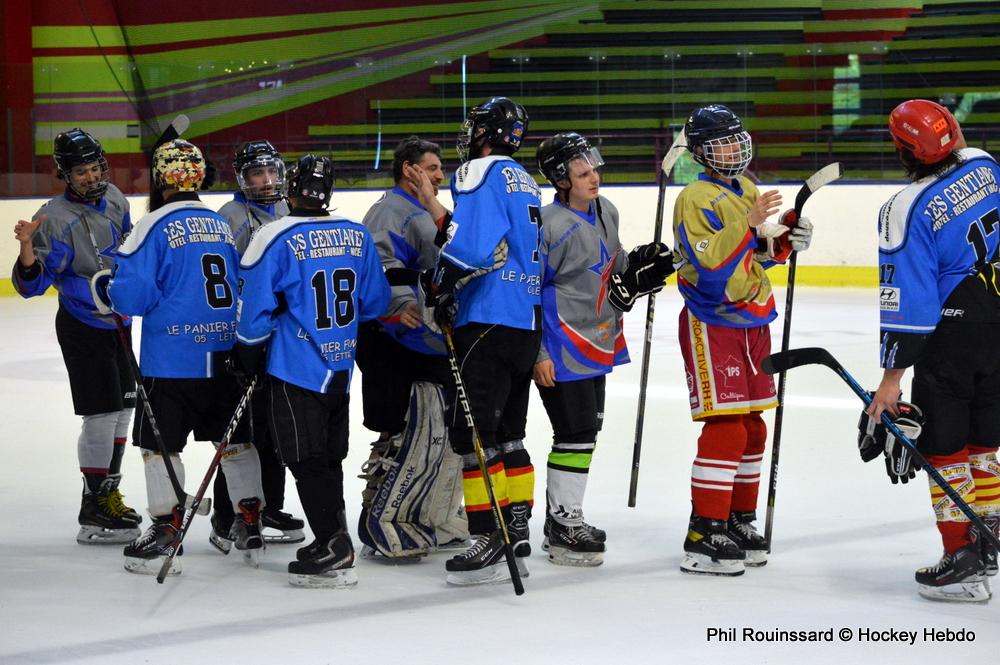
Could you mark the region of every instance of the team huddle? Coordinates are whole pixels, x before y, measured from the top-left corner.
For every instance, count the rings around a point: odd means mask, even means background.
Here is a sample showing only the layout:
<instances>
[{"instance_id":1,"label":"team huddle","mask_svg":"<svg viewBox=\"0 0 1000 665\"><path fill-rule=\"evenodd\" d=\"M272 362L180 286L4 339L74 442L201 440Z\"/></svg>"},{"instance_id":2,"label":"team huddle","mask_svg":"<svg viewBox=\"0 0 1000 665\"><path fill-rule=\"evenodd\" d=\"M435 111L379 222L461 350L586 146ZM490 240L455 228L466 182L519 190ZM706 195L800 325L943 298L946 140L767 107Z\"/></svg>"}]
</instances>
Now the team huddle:
<instances>
[{"instance_id":1,"label":"team huddle","mask_svg":"<svg viewBox=\"0 0 1000 665\"><path fill-rule=\"evenodd\" d=\"M216 213L199 200L207 165L198 147L177 137L154 151L149 212L134 223L96 139L77 128L56 137L54 158L67 190L14 229L22 248L12 278L23 297L59 290L56 331L68 372L75 412L84 418L78 448L84 487L79 518L81 543L124 543L124 568L134 573L180 573L181 541L200 497L186 494L182 453L190 436L217 447L210 541L223 554L235 549L254 564L266 546L304 542L306 522L314 537L288 564L289 582L300 587L356 586L356 555L390 563L447 550L446 580L457 586L526 578L535 490L534 466L524 441L531 384L535 383L553 430L546 474L542 547L553 564L590 567L602 564L608 535L583 517L587 478L604 417L606 375L629 360L621 320L639 298L659 292L674 272L684 302L677 327L693 419L703 424L691 475L692 509L680 567L687 574L734 576L766 563L769 545L754 524L767 431L762 412L778 405L773 379L759 368L771 351L770 323L777 315L767 269L810 247L813 225L790 210L772 222L783 201L776 190L761 193L745 173L753 155L752 140L739 118L723 105L694 109L685 126L687 149L705 171L679 194L673 213L674 250L657 241L628 250L620 245L618 209L600 191L601 151L578 132L559 133L538 145L535 165L556 193L547 205L535 180L515 158L528 131L528 112L513 100L494 96L471 110L457 137L461 164L451 177L452 211L436 197L445 177L439 145L413 136L394 151L392 186L359 222L329 213L335 169L329 158L306 154L288 168L269 141L241 145L233 162L240 191ZM967 148L949 111L916 99L896 109L889 128L915 184L892 200L880 217L884 380L861 427L862 457L885 456L891 477L907 476L899 443L875 420L887 409L990 526L1000 532L999 406L1000 359L984 340L980 357L957 354L978 378L970 379L942 358L932 364L926 354L969 332L986 341L1000 319L995 274L998 242L996 163L988 154ZM946 550L941 564L916 572L922 595L945 600L987 600L997 553L959 511L931 491ZM357 528L347 523L343 464L348 452L349 389L355 364L361 371L364 426L379 434L360 476L366 481ZM142 408L133 420L132 441L143 456L150 526L140 533L142 519L120 494L121 461L138 395ZM933 254L938 229L968 217L979 232L974 256ZM292 473L306 521L284 512L285 467ZM899 401L902 370L915 364L914 405ZM141 356L136 367L131 347L130 317L142 317ZM912 201L922 196L935 215L921 232ZM940 294L942 308L928 308L919 291ZM954 204L951 215L933 203L944 195ZM942 320L939 311L981 312ZM946 187L952 178L975 197ZM927 156L919 142L939 142ZM364 546L356 554L352 530Z\"/></svg>"}]
</instances>

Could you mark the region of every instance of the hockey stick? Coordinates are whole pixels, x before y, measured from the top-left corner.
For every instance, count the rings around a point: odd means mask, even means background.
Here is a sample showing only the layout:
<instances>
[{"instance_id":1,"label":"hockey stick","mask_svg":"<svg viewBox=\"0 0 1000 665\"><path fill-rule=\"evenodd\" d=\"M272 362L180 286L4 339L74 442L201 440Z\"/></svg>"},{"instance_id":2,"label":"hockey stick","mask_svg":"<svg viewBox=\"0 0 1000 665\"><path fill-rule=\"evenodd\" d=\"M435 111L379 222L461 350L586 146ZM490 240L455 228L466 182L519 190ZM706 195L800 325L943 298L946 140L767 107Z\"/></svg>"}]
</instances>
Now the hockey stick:
<instances>
[{"instance_id":1,"label":"hockey stick","mask_svg":"<svg viewBox=\"0 0 1000 665\"><path fill-rule=\"evenodd\" d=\"M162 584L167 576L172 562L179 550L195 514L204 514L199 509L209 485L228 445L250 401L257 382L257 376L254 376L247 385L226 428L221 441L195 496L192 505L186 509L181 524L168 548L168 553L156 578L158 583Z\"/></svg>"},{"instance_id":2,"label":"hockey stick","mask_svg":"<svg viewBox=\"0 0 1000 665\"><path fill-rule=\"evenodd\" d=\"M647 308L639 391L629 492L627 506L636 507L636 499L644 420L655 306L655 294L650 294L647 299ZM668 178L680 155L687 149L686 135L683 127L664 157L658 174L659 186L657 209L654 230L654 242L660 242L662 234L663 218L665 202L665 192Z\"/></svg>"},{"instance_id":3,"label":"hockey stick","mask_svg":"<svg viewBox=\"0 0 1000 665\"><path fill-rule=\"evenodd\" d=\"M825 348L811 347L778 352L763 360L762 369L769 374L773 374L806 365L821 364L833 370L848 385L867 407L871 404L872 398L847 371ZM927 460L914 443L905 436L894 423L887 412L882 412L881 421L892 434L904 445L908 448L914 459L933 481L955 504L977 529L980 533L985 535L995 548L1000 549L1000 540L965 501Z\"/></svg>"},{"instance_id":4,"label":"hockey stick","mask_svg":"<svg viewBox=\"0 0 1000 665\"><path fill-rule=\"evenodd\" d=\"M513 548L504 518L496 496L493 484L486 461L480 436L473 417L472 410L457 361L457 355L450 325L440 325L447 347L449 364L456 386L458 400L461 404L467 423L472 432L473 445L478 465L486 487L496 528L500 531L503 539L505 556L515 593L518 597L524 593L524 588L516 562Z\"/></svg>"},{"instance_id":5,"label":"hockey stick","mask_svg":"<svg viewBox=\"0 0 1000 665\"><path fill-rule=\"evenodd\" d=\"M771 550L772 534L781 436L783 420L786 377L785 372L780 372L778 381L777 394L778 406L775 413L774 429L773 433L766 515L764 536L769 554ZM822 168L807 179L796 195L794 213L796 223L800 216L805 203L817 189L841 177L840 163L832 163ZM781 349L782 353L789 349L791 321L793 308L794 287L797 261L797 252L793 251L788 262L788 272Z\"/></svg>"},{"instance_id":6,"label":"hockey stick","mask_svg":"<svg viewBox=\"0 0 1000 665\"><path fill-rule=\"evenodd\" d=\"M147 210L151 212L161 207L165 203L161 191L155 186L156 176L153 170L153 156L157 148L166 143L178 138L186 131L190 124L189 118L184 114L179 114L164 130L156 140L149 151L149 198L147 204Z\"/></svg>"}]
</instances>

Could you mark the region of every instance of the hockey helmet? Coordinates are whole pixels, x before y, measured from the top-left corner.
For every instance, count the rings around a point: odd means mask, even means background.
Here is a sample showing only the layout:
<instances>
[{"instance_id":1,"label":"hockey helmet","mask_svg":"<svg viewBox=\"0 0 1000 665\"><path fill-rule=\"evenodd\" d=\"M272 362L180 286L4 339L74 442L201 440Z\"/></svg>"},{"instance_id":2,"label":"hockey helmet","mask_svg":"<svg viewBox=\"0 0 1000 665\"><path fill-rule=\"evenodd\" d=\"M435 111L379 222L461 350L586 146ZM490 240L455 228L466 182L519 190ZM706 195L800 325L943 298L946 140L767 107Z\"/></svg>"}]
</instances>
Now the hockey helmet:
<instances>
[{"instance_id":1,"label":"hockey helmet","mask_svg":"<svg viewBox=\"0 0 1000 665\"><path fill-rule=\"evenodd\" d=\"M238 185L247 199L266 204L274 203L285 197L286 171L280 154L270 142L265 140L245 142L236 153L233 165ZM271 175L264 184L255 184L250 181L253 169L260 169L259 174Z\"/></svg>"},{"instance_id":2,"label":"hockey helmet","mask_svg":"<svg viewBox=\"0 0 1000 665\"><path fill-rule=\"evenodd\" d=\"M921 99L915 99L900 103L889 115L889 129L894 143L897 148L909 151L917 161L923 164L934 164L944 159L951 153L959 138L960 132L957 120L946 108L932 101Z\"/></svg>"},{"instance_id":3,"label":"hockey helmet","mask_svg":"<svg viewBox=\"0 0 1000 665\"><path fill-rule=\"evenodd\" d=\"M99 200L106 192L109 182L109 166L102 146L93 136L79 128L75 128L55 136L54 144L53 157L57 170L58 178L64 180L76 194L85 199L91 201ZM82 191L74 185L71 176L74 167L95 163L99 163L101 170L101 179L95 184Z\"/></svg>"},{"instance_id":4,"label":"hockey helmet","mask_svg":"<svg viewBox=\"0 0 1000 665\"><path fill-rule=\"evenodd\" d=\"M539 171L558 190L557 182L570 179L569 164L576 160L582 160L595 169L599 168L604 165L604 161L598 149L592 146L586 138L575 132L559 133L541 143L536 152L536 159Z\"/></svg>"},{"instance_id":5,"label":"hockey helmet","mask_svg":"<svg viewBox=\"0 0 1000 665\"><path fill-rule=\"evenodd\" d=\"M159 190L174 189L183 192L194 192L199 190L206 175L206 162L199 148L189 142L182 139L175 139L162 144L154 151L152 169L154 180L154 187Z\"/></svg>"},{"instance_id":6,"label":"hockey helmet","mask_svg":"<svg viewBox=\"0 0 1000 665\"><path fill-rule=\"evenodd\" d=\"M734 178L746 170L753 156L751 136L745 129L740 118L724 105L714 104L696 109L690 116L685 125L685 132L687 139L687 146L696 162L708 167L725 177Z\"/></svg>"},{"instance_id":7,"label":"hockey helmet","mask_svg":"<svg viewBox=\"0 0 1000 665\"><path fill-rule=\"evenodd\" d=\"M328 157L305 154L288 170L288 197L293 198L297 197L305 199L324 208L328 206L334 185L334 170L332 161Z\"/></svg>"},{"instance_id":8,"label":"hockey helmet","mask_svg":"<svg viewBox=\"0 0 1000 665\"><path fill-rule=\"evenodd\" d=\"M471 109L459 132L456 148L462 163L476 157L483 146L489 145L495 148L506 147L506 154L514 154L520 147L528 127L528 116L523 106L505 97L493 97Z\"/></svg>"}]
</instances>

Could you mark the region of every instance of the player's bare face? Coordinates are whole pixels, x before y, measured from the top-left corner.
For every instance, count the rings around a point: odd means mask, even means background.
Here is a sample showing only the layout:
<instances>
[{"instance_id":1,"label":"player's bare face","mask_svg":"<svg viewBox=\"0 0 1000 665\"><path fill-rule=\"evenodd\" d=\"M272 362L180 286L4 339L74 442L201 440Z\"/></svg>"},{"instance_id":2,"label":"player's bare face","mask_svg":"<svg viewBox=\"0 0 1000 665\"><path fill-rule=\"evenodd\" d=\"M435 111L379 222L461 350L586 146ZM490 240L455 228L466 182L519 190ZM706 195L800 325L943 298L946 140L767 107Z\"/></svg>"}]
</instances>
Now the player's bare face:
<instances>
[{"instance_id":1,"label":"player's bare face","mask_svg":"<svg viewBox=\"0 0 1000 665\"><path fill-rule=\"evenodd\" d=\"M441 159L435 154L431 152L423 153L422 158L417 164L425 173L433 186L435 195L437 194L445 176Z\"/></svg>"},{"instance_id":2,"label":"player's bare face","mask_svg":"<svg viewBox=\"0 0 1000 665\"><path fill-rule=\"evenodd\" d=\"M278 180L278 172L276 167L271 166L265 167L257 167L247 170L244 177L248 186L261 195L268 196L273 195L276 190L276 184Z\"/></svg>"},{"instance_id":3,"label":"player's bare face","mask_svg":"<svg viewBox=\"0 0 1000 665\"><path fill-rule=\"evenodd\" d=\"M569 163L570 184L569 199L571 207L583 210L589 208L590 203L597 199L599 194L600 176L599 171L586 161L580 158Z\"/></svg>"},{"instance_id":4,"label":"player's bare face","mask_svg":"<svg viewBox=\"0 0 1000 665\"><path fill-rule=\"evenodd\" d=\"M95 188L103 179L104 175L101 163L96 161L86 164L72 167L70 174L70 184L74 191L82 195Z\"/></svg>"}]
</instances>

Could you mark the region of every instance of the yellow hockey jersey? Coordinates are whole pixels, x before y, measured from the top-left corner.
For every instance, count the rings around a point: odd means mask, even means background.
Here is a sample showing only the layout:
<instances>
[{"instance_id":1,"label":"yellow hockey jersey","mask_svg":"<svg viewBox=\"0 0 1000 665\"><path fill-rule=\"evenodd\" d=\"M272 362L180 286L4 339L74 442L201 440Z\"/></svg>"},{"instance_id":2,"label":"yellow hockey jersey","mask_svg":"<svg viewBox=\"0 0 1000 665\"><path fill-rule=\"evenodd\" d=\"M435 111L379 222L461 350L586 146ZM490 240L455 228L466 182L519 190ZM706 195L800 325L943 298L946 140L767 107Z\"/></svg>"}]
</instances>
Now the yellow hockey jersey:
<instances>
[{"instance_id":1,"label":"yellow hockey jersey","mask_svg":"<svg viewBox=\"0 0 1000 665\"><path fill-rule=\"evenodd\" d=\"M683 189L675 204L673 224L676 252L681 267L677 271L679 289L690 311L699 319L708 323L732 327L745 328L767 324L776 317L773 293L765 270L775 262L766 260L766 254L755 255L757 248L756 234L747 222L747 216L759 196L759 191L750 180L741 175L729 184L701 174L699 180L688 185Z\"/></svg>"}]
</instances>

